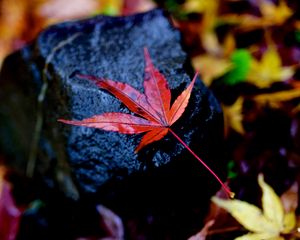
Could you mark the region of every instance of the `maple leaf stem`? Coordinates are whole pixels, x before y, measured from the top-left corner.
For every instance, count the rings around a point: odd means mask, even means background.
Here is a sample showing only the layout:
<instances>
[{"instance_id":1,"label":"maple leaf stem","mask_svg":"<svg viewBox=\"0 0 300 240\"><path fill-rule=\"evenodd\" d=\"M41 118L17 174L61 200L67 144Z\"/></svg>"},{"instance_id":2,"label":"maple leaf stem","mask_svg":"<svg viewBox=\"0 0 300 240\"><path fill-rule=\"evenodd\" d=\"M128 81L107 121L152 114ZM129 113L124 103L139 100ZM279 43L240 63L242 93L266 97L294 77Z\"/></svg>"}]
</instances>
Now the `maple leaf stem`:
<instances>
[{"instance_id":1,"label":"maple leaf stem","mask_svg":"<svg viewBox=\"0 0 300 240\"><path fill-rule=\"evenodd\" d=\"M229 198L233 198L234 197L234 193L230 190L230 188L225 185L221 180L205 162L199 157L196 154L179 136L170 128L169 129L169 130L173 135L188 151L210 172L217 180L221 185L222 187L225 191Z\"/></svg>"}]
</instances>

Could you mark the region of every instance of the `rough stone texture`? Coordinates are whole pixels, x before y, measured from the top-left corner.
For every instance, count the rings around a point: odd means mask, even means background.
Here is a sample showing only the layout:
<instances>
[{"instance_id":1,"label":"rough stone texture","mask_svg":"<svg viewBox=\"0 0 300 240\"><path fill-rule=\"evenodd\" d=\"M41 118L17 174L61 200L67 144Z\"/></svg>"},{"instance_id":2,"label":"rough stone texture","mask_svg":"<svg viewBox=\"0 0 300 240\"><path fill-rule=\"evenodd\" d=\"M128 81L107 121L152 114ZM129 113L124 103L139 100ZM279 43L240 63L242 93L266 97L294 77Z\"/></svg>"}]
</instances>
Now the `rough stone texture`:
<instances>
[{"instance_id":1,"label":"rough stone texture","mask_svg":"<svg viewBox=\"0 0 300 240\"><path fill-rule=\"evenodd\" d=\"M135 239L139 236L147 236L147 239L183 239L199 230L201 226L201 218L207 209L209 197L218 187L214 178L170 134L163 139L148 146L138 154L133 152L142 135L127 135L88 128L65 125L57 122L57 118L74 119L81 119L106 112L129 112L127 108L107 92L100 90L90 82L76 77L77 73L99 76L127 83L142 91L144 65L143 48L148 47L155 66L166 76L172 92L172 96L176 97L192 79L193 73L181 44L180 35L171 25L168 19L161 10L155 10L147 13L126 17L115 18L100 16L90 19L56 25L42 32L34 43L7 58L1 71L0 108L0 150L9 157L11 164L21 169L25 169L30 153L30 148L38 115L43 121L35 163L35 175L42 175L48 186L53 187L59 182L58 186L69 196L75 198L79 196L86 201L94 203L100 202L112 209L124 219L128 239ZM214 97L198 79L188 106L183 115L172 128L183 140L219 174L225 173L221 155L222 123L221 110ZM38 105L38 95L42 96L42 86L47 87L43 101Z\"/></svg>"}]
</instances>

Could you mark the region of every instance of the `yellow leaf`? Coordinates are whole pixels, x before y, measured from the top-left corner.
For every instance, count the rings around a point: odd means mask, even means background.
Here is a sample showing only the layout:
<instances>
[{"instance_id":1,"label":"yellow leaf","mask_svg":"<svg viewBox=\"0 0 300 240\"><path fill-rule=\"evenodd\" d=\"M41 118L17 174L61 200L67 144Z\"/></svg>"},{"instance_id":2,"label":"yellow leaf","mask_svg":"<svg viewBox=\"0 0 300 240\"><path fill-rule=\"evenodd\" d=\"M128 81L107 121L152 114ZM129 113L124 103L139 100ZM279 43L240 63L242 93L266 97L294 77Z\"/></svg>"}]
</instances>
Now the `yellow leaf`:
<instances>
[{"instance_id":1,"label":"yellow leaf","mask_svg":"<svg viewBox=\"0 0 300 240\"><path fill-rule=\"evenodd\" d=\"M283 24L294 12L287 6L286 1L280 0L279 5L275 5L273 1L265 0L259 0L259 8L263 17L258 17L253 15L247 14L227 14L220 16L219 20L222 21L233 24L239 24L239 31L249 31L254 29L270 27L270 26Z\"/></svg>"},{"instance_id":2,"label":"yellow leaf","mask_svg":"<svg viewBox=\"0 0 300 240\"><path fill-rule=\"evenodd\" d=\"M219 206L225 209L240 223L244 226L247 230L259 233L263 233L270 234L267 236L274 236L278 235L279 231L273 223L266 219L261 210L257 207L253 205L243 201L237 200L224 200L213 196L212 201Z\"/></svg>"},{"instance_id":3,"label":"yellow leaf","mask_svg":"<svg viewBox=\"0 0 300 240\"><path fill-rule=\"evenodd\" d=\"M235 240L284 240L284 238L277 236L273 236L268 233L251 233L235 238Z\"/></svg>"},{"instance_id":4,"label":"yellow leaf","mask_svg":"<svg viewBox=\"0 0 300 240\"><path fill-rule=\"evenodd\" d=\"M289 79L293 75L295 71L293 67L282 67L281 59L276 49L272 46L267 49L267 50L263 55L261 61L256 61L258 60L253 59L251 65L250 70L247 77L248 81L252 83L261 88L269 87L272 83Z\"/></svg>"},{"instance_id":5,"label":"yellow leaf","mask_svg":"<svg viewBox=\"0 0 300 240\"><path fill-rule=\"evenodd\" d=\"M300 89L293 89L289 90L272 93L261 94L255 97L254 99L261 104L265 104L264 105L268 104L272 106L279 106L277 105L281 102L293 100L295 98L296 98L300 97Z\"/></svg>"},{"instance_id":6,"label":"yellow leaf","mask_svg":"<svg viewBox=\"0 0 300 240\"><path fill-rule=\"evenodd\" d=\"M295 212L292 211L286 214L285 215L283 221L283 228L282 233L289 233L295 228L296 224L296 217Z\"/></svg>"},{"instance_id":7,"label":"yellow leaf","mask_svg":"<svg viewBox=\"0 0 300 240\"><path fill-rule=\"evenodd\" d=\"M28 32L26 28L26 21L24 20L26 17L26 11L29 5L27 1L13 0L2 0L0 3L0 66L1 68L2 61L5 57L7 55L15 49L13 45L14 42L19 39L25 31L28 36Z\"/></svg>"},{"instance_id":8,"label":"yellow leaf","mask_svg":"<svg viewBox=\"0 0 300 240\"><path fill-rule=\"evenodd\" d=\"M207 55L202 55L194 57L192 60L193 67L198 70L201 76L204 83L208 86L211 84L214 79L219 77L223 75L230 70L232 66L231 62L227 59L211 56L213 55L209 55L205 54Z\"/></svg>"},{"instance_id":9,"label":"yellow leaf","mask_svg":"<svg viewBox=\"0 0 300 240\"><path fill-rule=\"evenodd\" d=\"M262 200L262 204L263 210L249 203L238 200L227 200L221 199L217 197L213 197L212 200L215 204L225 209L241 224L248 230L253 232L234 239L236 240L281 240L285 239L280 236L280 233L287 234L291 234L298 223L294 211L290 211L286 214L284 211L283 205L280 199L272 188L268 184L264 182L263 175L258 175L258 181L263 193ZM286 192L288 192L298 190L297 188L292 188ZM283 198L287 198L287 194L283 194ZM292 201L295 201L294 197Z\"/></svg>"},{"instance_id":10,"label":"yellow leaf","mask_svg":"<svg viewBox=\"0 0 300 240\"><path fill-rule=\"evenodd\" d=\"M221 54L222 50L221 46L218 40L217 36L214 31L210 29L207 29L201 33L200 34L201 41L204 49L209 53L212 55L217 55Z\"/></svg>"},{"instance_id":11,"label":"yellow leaf","mask_svg":"<svg viewBox=\"0 0 300 240\"><path fill-rule=\"evenodd\" d=\"M201 29L199 32L199 36L201 40L204 49L208 52L212 54L219 54L223 51L220 45L214 29L216 24L219 4L219 0L210 1L204 0L187 0L183 5L183 10L187 12L195 12L200 13L202 14Z\"/></svg>"},{"instance_id":12,"label":"yellow leaf","mask_svg":"<svg viewBox=\"0 0 300 240\"><path fill-rule=\"evenodd\" d=\"M236 28L241 31L248 31L259 28L263 27L267 24L266 23L262 18L248 14L243 14L239 15L235 14L225 14L227 15L220 16L219 19L221 22L225 22L231 24L237 25L240 27Z\"/></svg>"},{"instance_id":13,"label":"yellow leaf","mask_svg":"<svg viewBox=\"0 0 300 240\"><path fill-rule=\"evenodd\" d=\"M290 233L296 226L296 217L295 212L290 212L284 215L283 224L283 230L280 232L285 233Z\"/></svg>"},{"instance_id":14,"label":"yellow leaf","mask_svg":"<svg viewBox=\"0 0 300 240\"><path fill-rule=\"evenodd\" d=\"M114 16L120 15L122 10L124 0L107 0L105 1L97 1L100 3L100 7L97 13L99 13Z\"/></svg>"},{"instance_id":15,"label":"yellow leaf","mask_svg":"<svg viewBox=\"0 0 300 240\"><path fill-rule=\"evenodd\" d=\"M236 44L235 39L232 33L230 33L226 35L223 46L223 55L226 57L230 57L234 51L236 47Z\"/></svg>"},{"instance_id":16,"label":"yellow leaf","mask_svg":"<svg viewBox=\"0 0 300 240\"><path fill-rule=\"evenodd\" d=\"M273 222L277 229L281 230L284 216L284 211L283 206L279 197L275 192L269 185L264 182L264 179L262 174L260 174L258 178L258 181L263 193L262 198L262 206L264 215L269 221Z\"/></svg>"},{"instance_id":17,"label":"yellow leaf","mask_svg":"<svg viewBox=\"0 0 300 240\"><path fill-rule=\"evenodd\" d=\"M287 5L285 1L281 0L279 1L279 5L277 7L272 1L262 0L264 1L260 1L260 3L259 7L264 19L268 20L270 23L277 24L281 24L285 21L291 16L293 12Z\"/></svg>"},{"instance_id":18,"label":"yellow leaf","mask_svg":"<svg viewBox=\"0 0 300 240\"><path fill-rule=\"evenodd\" d=\"M197 0L196 0L188 0L184 3L183 8L186 12L195 12L199 13L215 11L218 5L218 1Z\"/></svg>"},{"instance_id":19,"label":"yellow leaf","mask_svg":"<svg viewBox=\"0 0 300 240\"><path fill-rule=\"evenodd\" d=\"M242 123L243 117L242 113L243 107L243 98L241 97L239 97L234 104L230 106L222 105L224 117L224 120L225 136L230 128L234 129L237 132L241 134L244 134L244 129Z\"/></svg>"}]
</instances>

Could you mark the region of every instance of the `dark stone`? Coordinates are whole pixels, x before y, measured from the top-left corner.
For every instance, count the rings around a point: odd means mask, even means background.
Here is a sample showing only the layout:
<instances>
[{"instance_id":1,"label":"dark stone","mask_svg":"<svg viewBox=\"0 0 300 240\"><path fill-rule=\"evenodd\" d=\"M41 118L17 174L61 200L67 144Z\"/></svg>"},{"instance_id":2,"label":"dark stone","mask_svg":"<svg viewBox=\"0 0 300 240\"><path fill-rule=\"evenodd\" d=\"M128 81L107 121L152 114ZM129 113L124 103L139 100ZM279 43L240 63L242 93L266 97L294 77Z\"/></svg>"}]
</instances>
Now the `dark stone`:
<instances>
[{"instance_id":1,"label":"dark stone","mask_svg":"<svg viewBox=\"0 0 300 240\"><path fill-rule=\"evenodd\" d=\"M44 30L31 45L8 57L4 63L1 74L0 105L0 149L10 160L10 164L20 169L28 168L28 155L34 167L34 176L41 176L48 187L59 187L68 197L84 199L92 204L101 203L112 209L123 218L128 239L136 239L140 236L146 236L146 239L183 239L198 231L202 224L202 218L207 210L210 196L220 187L215 179L170 133L161 140L146 147L137 154L133 152L140 140L142 135L126 135L89 128L70 126L57 122L58 118L73 119L81 119L106 112L129 112L127 108L107 92L100 90L90 82L75 76L79 73L108 78L128 83L143 92L144 65L143 48L148 47L155 66L164 74L170 86L173 98L179 95L190 81L194 73L190 66L185 52L181 44L180 34L173 27L164 12L159 9L143 14L117 18L98 16L90 19L59 24ZM188 107L182 116L171 128L209 165L223 178L226 170L222 161L222 119L220 107L213 94L197 79ZM37 119L43 120L41 132L36 124ZM39 141L35 152L34 135ZM29 167L27 172L30 176L33 169Z\"/></svg>"}]
</instances>

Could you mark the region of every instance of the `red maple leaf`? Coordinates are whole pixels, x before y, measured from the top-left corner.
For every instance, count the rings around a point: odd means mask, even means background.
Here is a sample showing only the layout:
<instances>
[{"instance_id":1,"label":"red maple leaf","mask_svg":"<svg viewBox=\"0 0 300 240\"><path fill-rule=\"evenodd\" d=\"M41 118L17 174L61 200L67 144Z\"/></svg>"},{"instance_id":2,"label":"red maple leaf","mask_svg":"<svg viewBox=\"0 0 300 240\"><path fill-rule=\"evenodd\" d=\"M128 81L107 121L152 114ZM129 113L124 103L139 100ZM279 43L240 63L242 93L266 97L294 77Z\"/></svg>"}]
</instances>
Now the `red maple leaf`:
<instances>
[{"instance_id":1,"label":"red maple leaf","mask_svg":"<svg viewBox=\"0 0 300 240\"><path fill-rule=\"evenodd\" d=\"M133 115L124 113L111 112L93 116L79 121L59 119L59 121L67 124L97 128L109 131L113 131L125 134L135 134L147 132L142 138L136 149L136 152L152 142L160 140L170 131L180 143L186 148L212 173L221 184L226 192L230 195L232 195L230 191L219 178L182 140L170 127L180 118L188 104L193 87L198 74L197 72L193 79L186 89L180 94L171 106L171 93L166 79L154 66L151 60L148 50L144 48L145 62L144 94L127 84L106 79L99 78L92 76L80 75L80 77L88 79L96 83L97 86L108 91L126 105L129 110L137 115Z\"/></svg>"}]
</instances>

